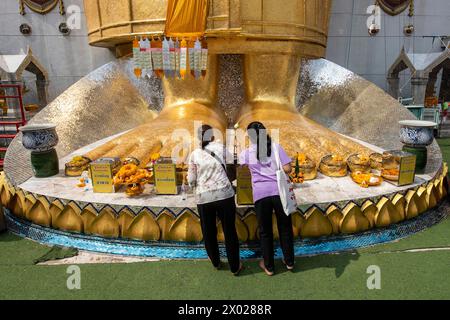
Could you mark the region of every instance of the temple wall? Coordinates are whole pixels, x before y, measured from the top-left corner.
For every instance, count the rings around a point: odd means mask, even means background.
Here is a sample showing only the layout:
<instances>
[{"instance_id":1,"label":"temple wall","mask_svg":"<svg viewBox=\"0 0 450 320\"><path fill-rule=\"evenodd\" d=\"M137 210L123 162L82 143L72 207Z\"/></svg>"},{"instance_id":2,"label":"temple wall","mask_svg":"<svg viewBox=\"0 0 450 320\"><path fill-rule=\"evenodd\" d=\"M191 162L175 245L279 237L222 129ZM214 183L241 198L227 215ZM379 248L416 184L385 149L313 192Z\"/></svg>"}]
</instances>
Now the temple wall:
<instances>
[{"instance_id":1,"label":"temple wall","mask_svg":"<svg viewBox=\"0 0 450 320\"><path fill-rule=\"evenodd\" d=\"M384 89L387 89L386 72L399 53L402 46L419 52L440 51L441 47L437 40L432 46L432 39L423 36L449 34L450 8L447 0L415 0L415 16L410 19L407 15L407 11L398 16L392 17L382 13L382 29L376 37L369 37L366 24L368 16L366 10L369 5L374 4L374 0L333 0L332 14L330 24L327 58L332 61L360 75ZM82 13L81 29L72 31L69 36L63 36L57 29L60 22L64 21L66 17L60 16L57 8L44 16L27 10L25 17L19 14L18 0L0 0L0 54L14 54L30 45L34 53L50 74L49 101L55 98L84 75L111 60L115 57L108 49L97 48L88 46L86 22ZM21 23L28 23L33 29L31 36L23 36L18 29ZM411 22L416 28L414 36L406 37L403 33L403 27ZM84 11L83 0L64 0L66 8L75 3ZM409 85L404 88L404 96L410 95ZM409 75L405 72L402 76L402 86ZM31 88L34 84L32 78L27 77ZM26 100L33 100L34 96L31 92Z\"/></svg>"},{"instance_id":2,"label":"temple wall","mask_svg":"<svg viewBox=\"0 0 450 320\"><path fill-rule=\"evenodd\" d=\"M415 6L415 14L413 18L408 17L408 10L397 16L390 16L382 11L381 28L379 34L373 37L369 36L366 23L369 16L366 12L367 8L375 2L374 0L333 0L332 14L329 33L327 59L332 61L362 76L382 88L387 90L386 72L398 56L402 47L422 53L443 51L437 38L434 43L432 38L423 38L423 36L442 35L450 35L450 6L448 0L414 0ZM416 28L413 36L404 36L403 27L412 23ZM406 71L401 76L401 88L410 76ZM410 96L410 85L404 87L404 96Z\"/></svg>"},{"instance_id":3,"label":"temple wall","mask_svg":"<svg viewBox=\"0 0 450 320\"><path fill-rule=\"evenodd\" d=\"M0 0L0 54L18 54L22 48L26 52L27 45L31 46L34 54L46 69L49 74L49 103L69 87L91 71L114 59L114 55L107 49L97 48L88 46L86 22L84 15L83 0L64 0L66 10L71 4L78 5L81 9L81 30L71 30L70 36L63 36L58 29L59 24L67 19L68 15L61 16L57 7L43 16L26 8L26 15L20 15L18 0ZM20 33L19 27L23 22L30 25L32 29L32 35L25 36ZM27 87L34 88L34 79L30 73L26 77ZM31 92L25 96L25 102L31 102L35 96L35 92Z\"/></svg>"}]
</instances>

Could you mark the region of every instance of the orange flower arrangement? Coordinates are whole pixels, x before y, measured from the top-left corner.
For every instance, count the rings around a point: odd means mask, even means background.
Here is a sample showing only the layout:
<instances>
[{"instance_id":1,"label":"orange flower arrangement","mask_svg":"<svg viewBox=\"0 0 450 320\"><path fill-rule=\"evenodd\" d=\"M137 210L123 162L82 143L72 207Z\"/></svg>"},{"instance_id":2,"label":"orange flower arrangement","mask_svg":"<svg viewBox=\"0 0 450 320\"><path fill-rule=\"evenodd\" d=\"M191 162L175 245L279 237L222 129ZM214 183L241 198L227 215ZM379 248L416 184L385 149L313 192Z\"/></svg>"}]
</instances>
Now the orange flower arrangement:
<instances>
[{"instance_id":1,"label":"orange flower arrangement","mask_svg":"<svg viewBox=\"0 0 450 320\"><path fill-rule=\"evenodd\" d=\"M144 185L150 181L152 175L148 171L144 169L140 169L134 164L127 164L121 168L114 178L114 185L127 185L126 194L132 196L138 195L142 193L144 189Z\"/></svg>"},{"instance_id":2,"label":"orange flower arrangement","mask_svg":"<svg viewBox=\"0 0 450 320\"><path fill-rule=\"evenodd\" d=\"M370 173L363 173L358 171L351 174L352 180L359 185L364 188L368 188L371 186L380 186L383 181L382 177L380 177Z\"/></svg>"},{"instance_id":3,"label":"orange flower arrangement","mask_svg":"<svg viewBox=\"0 0 450 320\"><path fill-rule=\"evenodd\" d=\"M302 153L299 153L297 157L299 164L303 164L307 163L307 158L306 154Z\"/></svg>"},{"instance_id":4,"label":"orange flower arrangement","mask_svg":"<svg viewBox=\"0 0 450 320\"><path fill-rule=\"evenodd\" d=\"M300 184L304 183L304 174L302 173L297 174L299 175L292 174L290 177L292 182L296 184Z\"/></svg>"}]
</instances>

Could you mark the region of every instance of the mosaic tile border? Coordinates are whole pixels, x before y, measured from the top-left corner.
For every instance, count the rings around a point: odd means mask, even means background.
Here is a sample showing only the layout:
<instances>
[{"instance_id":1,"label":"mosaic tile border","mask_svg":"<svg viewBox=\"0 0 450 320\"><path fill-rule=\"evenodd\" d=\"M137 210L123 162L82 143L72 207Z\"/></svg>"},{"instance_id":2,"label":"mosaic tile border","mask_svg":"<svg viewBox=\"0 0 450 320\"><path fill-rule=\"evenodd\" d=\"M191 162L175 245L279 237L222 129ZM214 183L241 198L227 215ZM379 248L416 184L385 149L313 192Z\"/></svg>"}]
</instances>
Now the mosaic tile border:
<instances>
[{"instance_id":1,"label":"mosaic tile border","mask_svg":"<svg viewBox=\"0 0 450 320\"><path fill-rule=\"evenodd\" d=\"M153 257L163 259L206 259L207 255L201 243L196 243L161 241L140 241L109 239L65 232L39 226L14 216L9 209L4 209L7 226L10 232L22 237L28 238L43 244L79 248L77 249L104 253L131 256ZM358 234L345 236L337 236L319 239L304 239L295 241L295 256L305 256L343 252L398 240L424 230L442 221L450 216L450 205L447 200L438 207L426 213L411 220L405 221L395 225ZM241 251L241 259L252 259L261 257L257 243L242 244ZM275 251L276 258L282 258L281 250L278 245ZM221 255L225 257L225 248L220 244Z\"/></svg>"}]
</instances>

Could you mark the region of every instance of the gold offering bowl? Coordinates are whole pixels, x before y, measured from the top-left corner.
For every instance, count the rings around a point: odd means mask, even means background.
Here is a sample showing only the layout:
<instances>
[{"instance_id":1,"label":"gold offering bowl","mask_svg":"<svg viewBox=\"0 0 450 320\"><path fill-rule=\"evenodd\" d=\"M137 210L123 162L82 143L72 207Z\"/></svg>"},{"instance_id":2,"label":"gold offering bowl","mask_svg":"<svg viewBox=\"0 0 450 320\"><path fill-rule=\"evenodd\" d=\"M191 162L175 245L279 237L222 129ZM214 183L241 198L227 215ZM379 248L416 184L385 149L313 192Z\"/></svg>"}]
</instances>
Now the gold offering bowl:
<instances>
[{"instance_id":1,"label":"gold offering bowl","mask_svg":"<svg viewBox=\"0 0 450 320\"><path fill-rule=\"evenodd\" d=\"M371 172L370 158L362 155L355 154L350 156L347 160L348 167L349 167L351 172L356 173L354 172L369 173Z\"/></svg>"},{"instance_id":2,"label":"gold offering bowl","mask_svg":"<svg viewBox=\"0 0 450 320\"><path fill-rule=\"evenodd\" d=\"M347 168L347 164L341 157L337 157L332 155L329 155L324 157L320 163L319 170L325 175L331 177L344 177L348 174Z\"/></svg>"},{"instance_id":3,"label":"gold offering bowl","mask_svg":"<svg viewBox=\"0 0 450 320\"><path fill-rule=\"evenodd\" d=\"M91 160L85 157L79 156L80 157L76 157L69 162L65 164L65 175L71 177L77 177L81 176L83 172L88 170Z\"/></svg>"},{"instance_id":4,"label":"gold offering bowl","mask_svg":"<svg viewBox=\"0 0 450 320\"><path fill-rule=\"evenodd\" d=\"M372 169L381 171L383 168L383 155L379 153L372 153L369 157L370 161L370 165Z\"/></svg>"},{"instance_id":5,"label":"gold offering bowl","mask_svg":"<svg viewBox=\"0 0 450 320\"><path fill-rule=\"evenodd\" d=\"M382 165L383 169L389 170L392 169L398 169L400 164L399 161L395 156L388 152L384 152L382 156Z\"/></svg>"},{"instance_id":6,"label":"gold offering bowl","mask_svg":"<svg viewBox=\"0 0 450 320\"><path fill-rule=\"evenodd\" d=\"M305 161L303 162L299 162L299 172L303 177L304 180L308 181L316 179L318 174L317 167L316 163L314 161L307 157ZM293 161L292 166L292 172L295 176L295 173L296 161Z\"/></svg>"}]
</instances>

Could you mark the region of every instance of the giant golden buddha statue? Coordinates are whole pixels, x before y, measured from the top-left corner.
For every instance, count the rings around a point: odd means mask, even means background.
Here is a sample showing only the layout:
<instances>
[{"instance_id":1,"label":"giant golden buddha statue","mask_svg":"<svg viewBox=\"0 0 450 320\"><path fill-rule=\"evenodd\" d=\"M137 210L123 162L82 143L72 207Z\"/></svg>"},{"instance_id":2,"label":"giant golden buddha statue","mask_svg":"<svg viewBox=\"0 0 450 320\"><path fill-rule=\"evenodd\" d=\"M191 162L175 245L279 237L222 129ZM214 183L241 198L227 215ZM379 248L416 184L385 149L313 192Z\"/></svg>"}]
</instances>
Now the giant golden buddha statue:
<instances>
[{"instance_id":1,"label":"giant golden buddha statue","mask_svg":"<svg viewBox=\"0 0 450 320\"><path fill-rule=\"evenodd\" d=\"M195 121L200 121L223 131L237 123L244 129L252 121L261 121L270 129L278 129L281 143L291 156L299 152L305 153L318 162L325 154L338 154L345 157L353 153L369 154L370 150L355 142L326 128L299 114L294 105L302 58L314 59L325 56L331 0L155 0L151 1L135 0L84 0L91 45L113 48L119 57L131 54L131 42L137 36L162 36L171 27L169 36L176 35L179 30L204 28L209 50L208 71L206 77L199 79L188 77L184 80L164 77L162 81L165 98L163 109L155 119L116 138L86 154L92 160L102 157L136 157L143 165L147 164L152 154L158 152L163 156L171 157L173 147L180 142L171 138L174 129L186 129L193 135ZM244 79L246 102L240 109L234 123L229 123L223 111L217 107L218 73L218 54L244 54ZM175 17L189 17L187 21L177 21Z\"/></svg>"}]
</instances>

